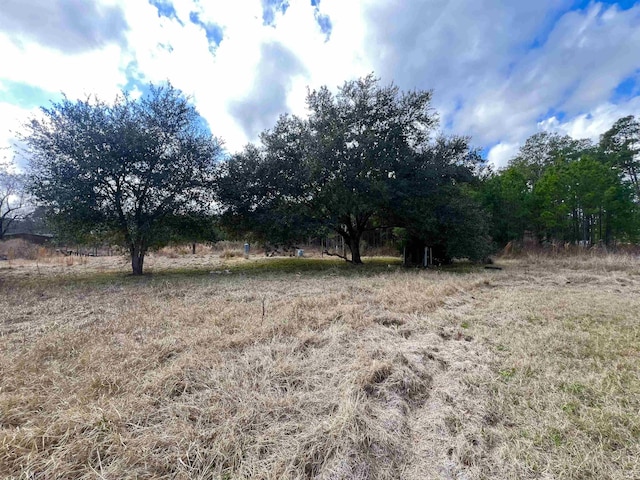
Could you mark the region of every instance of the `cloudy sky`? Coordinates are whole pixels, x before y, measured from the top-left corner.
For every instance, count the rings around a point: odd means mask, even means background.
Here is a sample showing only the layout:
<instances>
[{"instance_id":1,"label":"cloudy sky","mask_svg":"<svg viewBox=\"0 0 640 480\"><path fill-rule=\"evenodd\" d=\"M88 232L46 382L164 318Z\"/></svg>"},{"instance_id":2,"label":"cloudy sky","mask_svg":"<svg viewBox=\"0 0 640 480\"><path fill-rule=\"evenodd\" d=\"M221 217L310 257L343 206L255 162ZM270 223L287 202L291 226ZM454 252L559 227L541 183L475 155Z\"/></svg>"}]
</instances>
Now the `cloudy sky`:
<instances>
[{"instance_id":1,"label":"cloudy sky","mask_svg":"<svg viewBox=\"0 0 640 480\"><path fill-rule=\"evenodd\" d=\"M168 80L192 97L214 134L224 139L228 151L237 151L285 112L305 115L305 89L327 85L333 89L347 80L373 72L386 83L393 81L403 89L432 89L443 131L468 135L494 165L503 166L528 136L543 129L596 140L619 116L640 114L640 1L505 0L1 0L0 5L0 160L13 158L11 146L22 121L65 93L69 98L82 98L91 93L110 100L123 88L139 95L148 83Z\"/></svg>"}]
</instances>

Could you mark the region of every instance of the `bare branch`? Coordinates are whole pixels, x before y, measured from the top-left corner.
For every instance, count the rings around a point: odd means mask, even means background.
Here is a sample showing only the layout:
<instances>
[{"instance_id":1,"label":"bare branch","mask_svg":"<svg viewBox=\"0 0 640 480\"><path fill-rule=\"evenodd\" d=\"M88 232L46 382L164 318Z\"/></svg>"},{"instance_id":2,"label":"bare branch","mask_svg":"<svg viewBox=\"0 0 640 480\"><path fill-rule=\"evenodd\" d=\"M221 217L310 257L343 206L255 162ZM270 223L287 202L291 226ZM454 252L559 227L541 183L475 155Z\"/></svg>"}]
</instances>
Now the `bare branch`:
<instances>
[{"instance_id":1,"label":"bare branch","mask_svg":"<svg viewBox=\"0 0 640 480\"><path fill-rule=\"evenodd\" d=\"M0 172L0 239L2 239L7 232L11 224L26 217L27 213L28 198L23 188L23 179L21 176L5 172Z\"/></svg>"}]
</instances>

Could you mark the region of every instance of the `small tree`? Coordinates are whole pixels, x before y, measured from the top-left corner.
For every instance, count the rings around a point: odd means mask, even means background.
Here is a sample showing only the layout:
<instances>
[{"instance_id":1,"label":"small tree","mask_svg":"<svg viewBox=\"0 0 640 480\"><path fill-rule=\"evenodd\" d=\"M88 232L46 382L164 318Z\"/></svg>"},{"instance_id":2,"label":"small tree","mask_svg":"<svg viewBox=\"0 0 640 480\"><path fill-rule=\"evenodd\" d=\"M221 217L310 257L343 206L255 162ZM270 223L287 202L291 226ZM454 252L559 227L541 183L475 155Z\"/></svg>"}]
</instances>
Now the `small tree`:
<instances>
[{"instance_id":1,"label":"small tree","mask_svg":"<svg viewBox=\"0 0 640 480\"><path fill-rule=\"evenodd\" d=\"M220 141L211 135L195 108L181 92L170 85L151 87L149 93L139 99L133 99L126 94L119 95L112 104L91 98L81 101L64 100L42 110L42 118L34 118L27 124L23 139L26 143L30 173L30 189L41 203L48 207L57 224L78 235L98 232L110 237L118 237L129 249L133 274L142 275L145 255L149 248L158 247L170 241L177 223L168 220L177 216L193 214L199 215L212 208L211 188L216 162L221 152Z\"/></svg>"},{"instance_id":2,"label":"small tree","mask_svg":"<svg viewBox=\"0 0 640 480\"><path fill-rule=\"evenodd\" d=\"M24 219L27 213L27 196L24 187L24 177L18 174L14 174L4 171L0 171L0 240L2 240L12 224L17 221Z\"/></svg>"}]
</instances>

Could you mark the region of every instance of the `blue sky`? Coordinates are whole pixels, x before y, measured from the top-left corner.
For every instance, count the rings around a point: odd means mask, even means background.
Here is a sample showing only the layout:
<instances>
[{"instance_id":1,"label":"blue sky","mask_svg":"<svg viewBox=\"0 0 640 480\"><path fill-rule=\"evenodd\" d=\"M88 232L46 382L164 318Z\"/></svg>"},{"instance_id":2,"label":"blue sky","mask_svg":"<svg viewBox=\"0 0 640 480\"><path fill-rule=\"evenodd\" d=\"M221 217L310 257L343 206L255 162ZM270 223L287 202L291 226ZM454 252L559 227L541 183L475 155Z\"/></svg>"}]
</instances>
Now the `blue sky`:
<instances>
[{"instance_id":1,"label":"blue sky","mask_svg":"<svg viewBox=\"0 0 640 480\"><path fill-rule=\"evenodd\" d=\"M110 100L123 88L139 95L149 82L169 81L191 96L214 134L223 138L229 151L237 150L273 124L280 113L305 114L305 89L328 85L333 89L347 80L373 72L387 82L394 82L404 89L432 89L444 132L470 135L474 144L484 150L492 163L503 167L527 137L543 129L596 140L619 116L640 114L640 2L631 1L539 0L532 2L505 0L242 0L101 0L81 2L68 0L4 0L0 17L0 160L13 158L12 148L21 123L64 93L71 98L82 98L91 93Z\"/></svg>"}]
</instances>

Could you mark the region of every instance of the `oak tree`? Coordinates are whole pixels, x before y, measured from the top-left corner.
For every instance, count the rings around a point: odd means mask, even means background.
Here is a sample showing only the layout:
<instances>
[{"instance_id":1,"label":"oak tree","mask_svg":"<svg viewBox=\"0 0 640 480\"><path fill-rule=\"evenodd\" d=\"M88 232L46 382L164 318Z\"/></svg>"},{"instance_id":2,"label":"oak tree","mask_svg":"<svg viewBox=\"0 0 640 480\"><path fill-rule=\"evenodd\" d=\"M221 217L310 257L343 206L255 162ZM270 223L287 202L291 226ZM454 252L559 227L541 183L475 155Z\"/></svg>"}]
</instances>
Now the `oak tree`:
<instances>
[{"instance_id":1,"label":"oak tree","mask_svg":"<svg viewBox=\"0 0 640 480\"><path fill-rule=\"evenodd\" d=\"M133 274L141 276L146 252L151 248L165 244L173 237L172 226L177 224L166 220L177 216L206 213L212 209L212 185L217 161L221 154L221 142L212 136L207 126L187 97L168 83L161 86L151 86L148 93L136 100L123 92L111 104L95 98L75 102L67 98L46 108L26 125L23 137L27 147L31 191L50 211L57 223L67 230L78 234L99 233L118 238L129 249Z\"/></svg>"}]
</instances>

